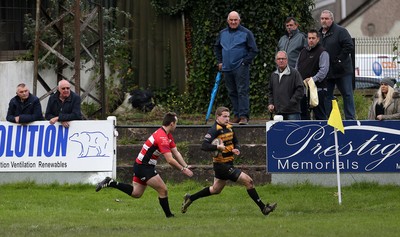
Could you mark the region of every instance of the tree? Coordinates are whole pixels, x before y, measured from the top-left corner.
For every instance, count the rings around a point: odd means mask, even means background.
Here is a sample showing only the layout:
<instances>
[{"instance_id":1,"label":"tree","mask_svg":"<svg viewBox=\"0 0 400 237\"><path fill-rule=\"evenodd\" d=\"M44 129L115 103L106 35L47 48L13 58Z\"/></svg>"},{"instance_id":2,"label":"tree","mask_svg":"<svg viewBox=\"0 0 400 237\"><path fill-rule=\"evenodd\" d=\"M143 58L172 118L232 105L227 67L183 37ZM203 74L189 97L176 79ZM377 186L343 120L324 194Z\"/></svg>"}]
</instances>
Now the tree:
<instances>
[{"instance_id":1,"label":"tree","mask_svg":"<svg viewBox=\"0 0 400 237\"><path fill-rule=\"evenodd\" d=\"M188 113L206 113L210 93L216 76L216 61L213 51L213 45L220 30L226 26L226 18L229 12L233 10L240 12L242 24L253 32L260 51L253 64L251 70L250 98L251 102L251 110L253 114L261 114L266 112L268 80L270 74L275 68L274 56L278 40L284 32L284 21L289 16L295 17L300 23L300 30L305 31L314 24L311 12L315 2L311 0L298 1L294 0L281 1L267 0L260 0L246 1L242 0L222 1L198 0L194 1L181 1L178 5L166 4L165 1L152 0L152 4L159 13L171 15L183 13L185 17L186 31L186 40L188 75L187 90L185 94L173 94L175 95L155 93L159 103L164 101L166 106ZM228 106L229 101L223 83L216 100L218 104Z\"/></svg>"}]
</instances>

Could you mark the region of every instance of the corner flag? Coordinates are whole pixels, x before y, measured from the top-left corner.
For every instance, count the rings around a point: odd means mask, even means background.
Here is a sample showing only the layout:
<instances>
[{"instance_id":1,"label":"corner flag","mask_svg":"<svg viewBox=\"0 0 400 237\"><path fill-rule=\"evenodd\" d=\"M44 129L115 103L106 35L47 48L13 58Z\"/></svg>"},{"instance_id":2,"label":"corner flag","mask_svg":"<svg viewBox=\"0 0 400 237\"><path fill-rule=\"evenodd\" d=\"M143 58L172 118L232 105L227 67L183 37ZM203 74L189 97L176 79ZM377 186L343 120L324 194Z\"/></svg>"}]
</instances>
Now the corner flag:
<instances>
[{"instance_id":1,"label":"corner flag","mask_svg":"<svg viewBox=\"0 0 400 237\"><path fill-rule=\"evenodd\" d=\"M337 102L336 100L332 100L332 110L328 120L328 125L329 125L335 128L340 131L344 134L344 128L340 113Z\"/></svg>"},{"instance_id":2,"label":"corner flag","mask_svg":"<svg viewBox=\"0 0 400 237\"><path fill-rule=\"evenodd\" d=\"M338 190L338 200L340 205L342 201L341 194L340 173L339 160L338 141L337 134L337 130L341 131L344 135L344 126L341 117L337 102L336 100L332 100L332 110L327 123L334 128L335 147L336 163L337 178Z\"/></svg>"}]
</instances>

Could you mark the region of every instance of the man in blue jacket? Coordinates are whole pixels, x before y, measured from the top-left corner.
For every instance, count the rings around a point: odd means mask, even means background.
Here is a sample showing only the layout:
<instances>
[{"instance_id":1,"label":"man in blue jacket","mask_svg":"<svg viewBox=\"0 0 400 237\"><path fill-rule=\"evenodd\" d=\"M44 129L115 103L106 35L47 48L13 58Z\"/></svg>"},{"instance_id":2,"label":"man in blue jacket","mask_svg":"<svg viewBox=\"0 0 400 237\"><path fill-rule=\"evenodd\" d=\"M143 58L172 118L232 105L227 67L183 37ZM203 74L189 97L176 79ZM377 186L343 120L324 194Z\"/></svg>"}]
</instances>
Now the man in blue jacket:
<instances>
[{"instance_id":1,"label":"man in blue jacket","mask_svg":"<svg viewBox=\"0 0 400 237\"><path fill-rule=\"evenodd\" d=\"M247 124L249 119L250 112L249 105L250 65L258 52L258 49L252 32L246 28L240 25L240 16L235 10L229 13L227 20L228 26L220 32L215 44L214 49L218 63L219 70L224 72L225 83L233 108L234 117L231 123Z\"/></svg>"},{"instance_id":2,"label":"man in blue jacket","mask_svg":"<svg viewBox=\"0 0 400 237\"><path fill-rule=\"evenodd\" d=\"M17 86L16 94L18 94L10 100L7 114L6 119L8 122L23 124L32 122L40 120L43 120L42 110L40 102L38 98L30 93L29 89L27 85L22 83Z\"/></svg>"},{"instance_id":3,"label":"man in blue jacket","mask_svg":"<svg viewBox=\"0 0 400 237\"><path fill-rule=\"evenodd\" d=\"M337 25L334 21L334 17L332 12L328 10L323 10L320 17L321 27L320 31L322 36L321 42L323 47L325 48L329 55L330 61L330 66L327 78L327 98L329 102L335 97L333 96L335 84L343 97L345 120L355 120L355 108L353 94L353 85L352 80L354 71L351 58L350 56L354 47L352 39L348 31L344 27ZM327 103L326 113L329 115L332 108L332 103Z\"/></svg>"},{"instance_id":4,"label":"man in blue jacket","mask_svg":"<svg viewBox=\"0 0 400 237\"><path fill-rule=\"evenodd\" d=\"M69 127L69 121L76 120L82 120L81 108L80 106L81 102L81 98L75 93L71 91L70 83L66 80L61 80L58 84L58 89L56 93L52 94L49 98L46 110L45 117L51 124L55 124L56 122L60 122L65 127Z\"/></svg>"}]
</instances>

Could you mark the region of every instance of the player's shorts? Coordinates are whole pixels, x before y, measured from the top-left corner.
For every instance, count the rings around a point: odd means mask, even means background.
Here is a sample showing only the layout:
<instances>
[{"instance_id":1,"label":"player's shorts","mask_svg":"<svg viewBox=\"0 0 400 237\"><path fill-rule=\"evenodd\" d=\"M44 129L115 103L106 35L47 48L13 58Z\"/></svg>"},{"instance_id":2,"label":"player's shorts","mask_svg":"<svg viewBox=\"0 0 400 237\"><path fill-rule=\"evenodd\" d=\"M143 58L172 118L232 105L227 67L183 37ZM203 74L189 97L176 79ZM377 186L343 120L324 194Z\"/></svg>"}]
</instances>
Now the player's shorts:
<instances>
[{"instance_id":1,"label":"player's shorts","mask_svg":"<svg viewBox=\"0 0 400 237\"><path fill-rule=\"evenodd\" d=\"M241 173L241 170L238 169L233 166L233 162L228 162L226 163L213 163L213 168L215 173L215 177L222 180L230 180L234 182L236 182L238 179Z\"/></svg>"},{"instance_id":2,"label":"player's shorts","mask_svg":"<svg viewBox=\"0 0 400 237\"><path fill-rule=\"evenodd\" d=\"M133 182L139 183L143 185L147 185L147 181L158 174L156 170L154 165L143 165L135 163L133 167L134 174L133 178Z\"/></svg>"}]
</instances>

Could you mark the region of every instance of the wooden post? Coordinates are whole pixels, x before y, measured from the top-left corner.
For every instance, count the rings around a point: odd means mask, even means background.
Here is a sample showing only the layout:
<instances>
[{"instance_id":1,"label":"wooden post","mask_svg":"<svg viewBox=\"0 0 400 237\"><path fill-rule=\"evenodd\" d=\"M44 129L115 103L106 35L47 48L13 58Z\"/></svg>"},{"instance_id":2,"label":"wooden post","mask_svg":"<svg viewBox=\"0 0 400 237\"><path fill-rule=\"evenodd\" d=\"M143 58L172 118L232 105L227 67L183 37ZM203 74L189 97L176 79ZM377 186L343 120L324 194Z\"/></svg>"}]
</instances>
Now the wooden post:
<instances>
[{"instance_id":1,"label":"wooden post","mask_svg":"<svg viewBox=\"0 0 400 237\"><path fill-rule=\"evenodd\" d=\"M64 18L61 18L57 25L60 31L60 36L59 34L60 39L60 43L57 47L57 51L62 55L64 52ZM57 59L57 65L56 69L57 79L57 84L58 86L58 82L64 78L62 77L63 71L63 66L64 62L58 56ZM59 14L60 16L64 14L65 12L64 3L63 1L59 1L59 7L58 5L59 10Z\"/></svg>"},{"instance_id":2,"label":"wooden post","mask_svg":"<svg viewBox=\"0 0 400 237\"><path fill-rule=\"evenodd\" d=\"M80 25L81 24L80 19L81 14L80 7L80 0L75 0L75 8L74 12L75 16L74 21L74 46L75 64L74 68L75 72L74 76L75 82L75 94L76 92L79 96L80 94L80 52L81 48L80 43L81 45L80 38L81 38Z\"/></svg>"},{"instance_id":3,"label":"wooden post","mask_svg":"<svg viewBox=\"0 0 400 237\"><path fill-rule=\"evenodd\" d=\"M103 11L102 7L99 3L97 6L98 12L98 16L99 36L99 57L100 75L101 95L101 101L102 105L101 110L101 115L102 119L106 119L106 113L108 110L108 105L106 97L107 95L106 91L105 78L105 70L104 49L104 40L103 42L104 36L104 30L103 15Z\"/></svg>"},{"instance_id":4,"label":"wooden post","mask_svg":"<svg viewBox=\"0 0 400 237\"><path fill-rule=\"evenodd\" d=\"M37 94L37 90L38 72L38 66L39 58L38 60L39 54L39 47L40 47L39 43L40 31L39 33L40 25L40 10L41 0L37 0L36 3L36 16L35 35L34 54L34 76L33 81L32 94L35 95Z\"/></svg>"}]
</instances>

